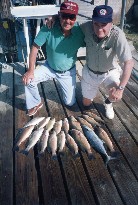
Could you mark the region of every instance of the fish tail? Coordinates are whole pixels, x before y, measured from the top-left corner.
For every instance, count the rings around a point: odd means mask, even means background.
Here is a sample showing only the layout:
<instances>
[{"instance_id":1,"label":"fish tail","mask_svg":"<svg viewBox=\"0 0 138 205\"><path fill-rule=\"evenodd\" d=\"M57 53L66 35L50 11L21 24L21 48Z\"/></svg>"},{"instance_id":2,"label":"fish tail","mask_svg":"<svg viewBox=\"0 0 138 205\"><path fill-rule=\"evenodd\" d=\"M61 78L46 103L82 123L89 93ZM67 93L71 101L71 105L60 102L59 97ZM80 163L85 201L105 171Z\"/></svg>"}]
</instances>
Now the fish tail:
<instances>
[{"instance_id":1,"label":"fish tail","mask_svg":"<svg viewBox=\"0 0 138 205\"><path fill-rule=\"evenodd\" d=\"M17 151L18 153L19 149L19 146L14 146L12 150L13 151Z\"/></svg>"},{"instance_id":2,"label":"fish tail","mask_svg":"<svg viewBox=\"0 0 138 205\"><path fill-rule=\"evenodd\" d=\"M75 153L74 157L75 159L80 157L80 155L77 151L77 153Z\"/></svg>"},{"instance_id":3,"label":"fish tail","mask_svg":"<svg viewBox=\"0 0 138 205\"><path fill-rule=\"evenodd\" d=\"M118 159L116 157L108 156L107 155L104 161L106 168L107 166L109 161L111 160Z\"/></svg>"},{"instance_id":4,"label":"fish tail","mask_svg":"<svg viewBox=\"0 0 138 205\"><path fill-rule=\"evenodd\" d=\"M29 151L27 150L22 150L19 152L27 156L29 153Z\"/></svg>"},{"instance_id":5,"label":"fish tail","mask_svg":"<svg viewBox=\"0 0 138 205\"><path fill-rule=\"evenodd\" d=\"M44 154L44 152L42 152L38 153L39 154L35 157L39 158L43 156Z\"/></svg>"},{"instance_id":6,"label":"fish tail","mask_svg":"<svg viewBox=\"0 0 138 205\"><path fill-rule=\"evenodd\" d=\"M114 158L119 158L120 157L120 153L117 151L112 151L111 153L111 157Z\"/></svg>"},{"instance_id":7,"label":"fish tail","mask_svg":"<svg viewBox=\"0 0 138 205\"><path fill-rule=\"evenodd\" d=\"M57 156L55 152L53 155L52 153L52 158L53 160L57 160Z\"/></svg>"},{"instance_id":8,"label":"fish tail","mask_svg":"<svg viewBox=\"0 0 138 205\"><path fill-rule=\"evenodd\" d=\"M90 160L95 159L95 157L92 153L88 153L88 159Z\"/></svg>"},{"instance_id":9,"label":"fish tail","mask_svg":"<svg viewBox=\"0 0 138 205\"><path fill-rule=\"evenodd\" d=\"M58 153L63 156L64 156L64 150L59 150Z\"/></svg>"}]
</instances>

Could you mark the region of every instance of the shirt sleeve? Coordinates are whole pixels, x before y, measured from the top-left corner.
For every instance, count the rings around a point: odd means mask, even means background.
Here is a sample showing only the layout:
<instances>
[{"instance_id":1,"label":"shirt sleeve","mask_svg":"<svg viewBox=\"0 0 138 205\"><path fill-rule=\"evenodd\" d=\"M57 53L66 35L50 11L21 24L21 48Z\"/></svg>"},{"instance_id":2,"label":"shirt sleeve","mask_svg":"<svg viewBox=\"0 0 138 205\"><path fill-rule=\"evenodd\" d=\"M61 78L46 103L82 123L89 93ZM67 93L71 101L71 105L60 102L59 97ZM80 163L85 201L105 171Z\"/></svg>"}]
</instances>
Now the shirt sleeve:
<instances>
[{"instance_id":1,"label":"shirt sleeve","mask_svg":"<svg viewBox=\"0 0 138 205\"><path fill-rule=\"evenodd\" d=\"M129 60L132 59L132 56L129 44L128 43L128 42L124 33L121 29L119 32L118 38L116 44L116 53L121 63L125 63L124 62Z\"/></svg>"},{"instance_id":2,"label":"shirt sleeve","mask_svg":"<svg viewBox=\"0 0 138 205\"><path fill-rule=\"evenodd\" d=\"M39 46L41 47L46 41L47 39L47 35L48 37L49 32L48 28L45 26L43 26L40 30L36 37L35 36L34 43L35 43Z\"/></svg>"}]
</instances>

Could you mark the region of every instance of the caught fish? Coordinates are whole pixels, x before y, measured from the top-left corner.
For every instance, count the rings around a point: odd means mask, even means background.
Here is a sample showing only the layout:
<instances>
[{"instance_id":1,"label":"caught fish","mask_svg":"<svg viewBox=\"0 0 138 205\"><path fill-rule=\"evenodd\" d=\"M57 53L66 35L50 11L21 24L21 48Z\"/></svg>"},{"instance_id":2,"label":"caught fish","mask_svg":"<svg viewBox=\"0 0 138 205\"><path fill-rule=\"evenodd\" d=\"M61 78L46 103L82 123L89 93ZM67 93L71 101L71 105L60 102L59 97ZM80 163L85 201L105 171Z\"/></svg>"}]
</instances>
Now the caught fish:
<instances>
[{"instance_id":1,"label":"caught fish","mask_svg":"<svg viewBox=\"0 0 138 205\"><path fill-rule=\"evenodd\" d=\"M46 126L46 129L49 131L52 129L55 123L55 118L54 118L50 120Z\"/></svg>"},{"instance_id":2,"label":"caught fish","mask_svg":"<svg viewBox=\"0 0 138 205\"><path fill-rule=\"evenodd\" d=\"M82 117L90 123L93 127L98 126L99 126L100 128L101 124L95 121L94 118L90 117L87 115L83 114Z\"/></svg>"},{"instance_id":3,"label":"caught fish","mask_svg":"<svg viewBox=\"0 0 138 205\"><path fill-rule=\"evenodd\" d=\"M50 119L50 117L46 117L48 118L45 118L39 123L37 128L39 129L45 127L48 123Z\"/></svg>"},{"instance_id":4,"label":"caught fish","mask_svg":"<svg viewBox=\"0 0 138 205\"><path fill-rule=\"evenodd\" d=\"M92 153L90 145L88 141L84 135L79 131L74 129L73 129L69 132L71 132L71 136L73 137L77 144L81 149L81 150L85 152L85 150L88 155L89 160L90 159L94 158Z\"/></svg>"},{"instance_id":5,"label":"caught fish","mask_svg":"<svg viewBox=\"0 0 138 205\"><path fill-rule=\"evenodd\" d=\"M113 144L108 135L105 131L105 130L100 127L95 127L94 132L95 130L95 132L98 136L98 138L99 136L101 140L103 140L111 152L112 154L110 155L115 156L119 155L119 153L115 151Z\"/></svg>"},{"instance_id":6,"label":"caught fish","mask_svg":"<svg viewBox=\"0 0 138 205\"><path fill-rule=\"evenodd\" d=\"M32 125L27 127L26 127L22 129L21 133L19 133L19 138L15 145L13 149L13 151L19 151L19 147L23 141L24 142L28 137L29 139L29 137L31 134L35 126L36 125Z\"/></svg>"},{"instance_id":7,"label":"caught fish","mask_svg":"<svg viewBox=\"0 0 138 205\"><path fill-rule=\"evenodd\" d=\"M35 130L31 135L29 140L25 149L20 152L26 155L28 155L29 152L32 147L35 147L33 146L37 143L41 136L43 132L44 128L40 128L40 129Z\"/></svg>"},{"instance_id":8,"label":"caught fish","mask_svg":"<svg viewBox=\"0 0 138 205\"><path fill-rule=\"evenodd\" d=\"M46 117L36 117L34 118L25 124L23 128L27 127L31 125L37 125Z\"/></svg>"},{"instance_id":9,"label":"caught fish","mask_svg":"<svg viewBox=\"0 0 138 205\"><path fill-rule=\"evenodd\" d=\"M57 136L58 152L61 154L63 154L63 150L65 146L65 140L66 142L65 136L65 132L63 131L61 131Z\"/></svg>"},{"instance_id":10,"label":"caught fish","mask_svg":"<svg viewBox=\"0 0 138 205\"><path fill-rule=\"evenodd\" d=\"M72 116L70 116L69 119L70 128L72 129L76 129L82 132L82 129L79 122Z\"/></svg>"},{"instance_id":11,"label":"caught fish","mask_svg":"<svg viewBox=\"0 0 138 205\"><path fill-rule=\"evenodd\" d=\"M68 134L66 134L66 141L67 145L70 150L70 151L74 153L75 157L80 157L80 156L78 152L78 146L73 138Z\"/></svg>"},{"instance_id":12,"label":"caught fish","mask_svg":"<svg viewBox=\"0 0 138 205\"><path fill-rule=\"evenodd\" d=\"M57 136L55 131L53 130L49 137L49 142L48 140L49 147L51 151L52 155L52 159L56 160L57 158L57 153L56 155L57 147Z\"/></svg>"},{"instance_id":13,"label":"caught fish","mask_svg":"<svg viewBox=\"0 0 138 205\"><path fill-rule=\"evenodd\" d=\"M62 127L63 131L67 134L69 130L69 123L67 118L64 118L63 120Z\"/></svg>"},{"instance_id":14,"label":"caught fish","mask_svg":"<svg viewBox=\"0 0 138 205\"><path fill-rule=\"evenodd\" d=\"M100 122L104 123L104 120L103 120L98 116L94 113L87 111L86 110L84 114L88 115L88 116L93 118L98 122Z\"/></svg>"},{"instance_id":15,"label":"caught fish","mask_svg":"<svg viewBox=\"0 0 138 205\"><path fill-rule=\"evenodd\" d=\"M104 161L106 166L107 166L108 162L112 159L115 159L115 157L112 157L108 155L103 144L103 141L96 135L94 131L85 125L82 125L82 128L85 135L90 144L102 157Z\"/></svg>"},{"instance_id":16,"label":"caught fish","mask_svg":"<svg viewBox=\"0 0 138 205\"><path fill-rule=\"evenodd\" d=\"M56 134L60 133L62 126L62 120L60 120L56 122L55 123L53 127L53 128L56 132Z\"/></svg>"},{"instance_id":17,"label":"caught fish","mask_svg":"<svg viewBox=\"0 0 138 205\"><path fill-rule=\"evenodd\" d=\"M78 116L77 119L80 123L81 125L85 125L92 129L93 128L91 124L87 122L88 121L83 118Z\"/></svg>"},{"instance_id":18,"label":"caught fish","mask_svg":"<svg viewBox=\"0 0 138 205\"><path fill-rule=\"evenodd\" d=\"M44 130L44 131L40 139L40 150L37 157L41 156L44 152L47 146L48 142L49 133L48 130Z\"/></svg>"}]
</instances>

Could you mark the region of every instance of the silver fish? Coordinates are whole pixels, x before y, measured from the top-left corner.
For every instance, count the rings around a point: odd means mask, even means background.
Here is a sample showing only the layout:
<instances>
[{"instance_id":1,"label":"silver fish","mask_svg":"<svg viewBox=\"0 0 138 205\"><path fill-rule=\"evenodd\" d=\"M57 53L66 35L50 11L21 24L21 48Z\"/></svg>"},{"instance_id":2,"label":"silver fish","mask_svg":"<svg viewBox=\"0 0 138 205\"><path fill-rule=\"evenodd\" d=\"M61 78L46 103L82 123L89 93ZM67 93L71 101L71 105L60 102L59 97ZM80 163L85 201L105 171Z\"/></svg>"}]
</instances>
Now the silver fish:
<instances>
[{"instance_id":1,"label":"silver fish","mask_svg":"<svg viewBox=\"0 0 138 205\"><path fill-rule=\"evenodd\" d=\"M63 150L65 146L65 140L66 142L65 136L65 132L63 131L61 131L57 136L58 152L61 154L63 154Z\"/></svg>"},{"instance_id":2,"label":"silver fish","mask_svg":"<svg viewBox=\"0 0 138 205\"><path fill-rule=\"evenodd\" d=\"M54 118L50 120L46 126L46 129L49 131L52 129L55 123L55 118Z\"/></svg>"},{"instance_id":3,"label":"silver fish","mask_svg":"<svg viewBox=\"0 0 138 205\"><path fill-rule=\"evenodd\" d=\"M60 133L62 125L62 120L60 120L56 122L55 123L53 127L53 128L56 132L56 134Z\"/></svg>"},{"instance_id":4,"label":"silver fish","mask_svg":"<svg viewBox=\"0 0 138 205\"><path fill-rule=\"evenodd\" d=\"M53 130L50 135L49 138L48 142L52 155L52 159L55 159L53 160L57 159L57 153L56 155L57 147L57 136L55 131Z\"/></svg>"},{"instance_id":5,"label":"silver fish","mask_svg":"<svg viewBox=\"0 0 138 205\"><path fill-rule=\"evenodd\" d=\"M85 125L92 129L93 128L91 124L88 122L86 122L88 121L83 118L78 116L77 119L80 123L81 125Z\"/></svg>"},{"instance_id":6,"label":"silver fish","mask_svg":"<svg viewBox=\"0 0 138 205\"><path fill-rule=\"evenodd\" d=\"M46 117L48 118L44 118L38 125L37 128L39 129L45 127L48 123L50 119L50 117Z\"/></svg>"},{"instance_id":7,"label":"silver fish","mask_svg":"<svg viewBox=\"0 0 138 205\"><path fill-rule=\"evenodd\" d=\"M43 132L44 128L40 128L40 129L35 130L31 135L29 140L25 149L20 152L26 155L28 155L29 152L32 147L35 147L33 146L37 143L41 136Z\"/></svg>"},{"instance_id":8,"label":"silver fish","mask_svg":"<svg viewBox=\"0 0 138 205\"><path fill-rule=\"evenodd\" d=\"M87 111L85 111L84 114L88 115L90 117L94 118L97 122L101 122L104 123L104 119L103 121L99 116L94 113Z\"/></svg>"},{"instance_id":9,"label":"silver fish","mask_svg":"<svg viewBox=\"0 0 138 205\"><path fill-rule=\"evenodd\" d=\"M94 131L85 125L82 125L82 128L84 133L90 144L102 157L104 161L106 166L107 166L108 162L112 159L115 159L115 157L112 157L108 155L103 144L103 141L96 135Z\"/></svg>"},{"instance_id":10,"label":"silver fish","mask_svg":"<svg viewBox=\"0 0 138 205\"><path fill-rule=\"evenodd\" d=\"M111 152L111 155L114 156L118 156L119 154L119 152L115 151L114 146L108 135L103 128L99 127L95 127L94 132L95 130L95 132L98 136L98 138L99 136L101 140L103 140Z\"/></svg>"},{"instance_id":11,"label":"silver fish","mask_svg":"<svg viewBox=\"0 0 138 205\"><path fill-rule=\"evenodd\" d=\"M25 124L23 128L27 127L31 125L36 125L40 123L38 122L40 122L46 117L37 117L35 118L34 118Z\"/></svg>"},{"instance_id":12,"label":"silver fish","mask_svg":"<svg viewBox=\"0 0 138 205\"><path fill-rule=\"evenodd\" d=\"M78 152L78 146L75 141L70 135L71 134L66 134L66 142L68 147L71 151L72 152L75 154L75 157L80 157L79 153Z\"/></svg>"},{"instance_id":13,"label":"silver fish","mask_svg":"<svg viewBox=\"0 0 138 205\"><path fill-rule=\"evenodd\" d=\"M75 116L70 116L69 119L70 128L72 129L76 129L82 132L82 129L79 122L73 117Z\"/></svg>"},{"instance_id":14,"label":"silver fish","mask_svg":"<svg viewBox=\"0 0 138 205\"><path fill-rule=\"evenodd\" d=\"M88 155L89 160L90 159L94 158L91 150L91 147L88 141L84 135L78 130L74 129L73 129L69 132L71 132L71 136L73 137L77 144L81 149L81 150L85 152L85 150Z\"/></svg>"},{"instance_id":15,"label":"silver fish","mask_svg":"<svg viewBox=\"0 0 138 205\"><path fill-rule=\"evenodd\" d=\"M67 118L64 118L63 120L62 127L63 131L67 134L69 130L69 123Z\"/></svg>"},{"instance_id":16,"label":"silver fish","mask_svg":"<svg viewBox=\"0 0 138 205\"><path fill-rule=\"evenodd\" d=\"M24 142L28 137L29 139L29 137L31 134L35 126L36 125L32 125L27 127L26 127L22 129L21 133L19 133L19 138L16 143L13 149L13 151L19 151L19 147L23 141Z\"/></svg>"},{"instance_id":17,"label":"silver fish","mask_svg":"<svg viewBox=\"0 0 138 205\"><path fill-rule=\"evenodd\" d=\"M93 127L98 126L99 126L100 128L101 124L95 121L94 118L90 117L91 116L85 115L83 113L82 117L90 123Z\"/></svg>"},{"instance_id":18,"label":"silver fish","mask_svg":"<svg viewBox=\"0 0 138 205\"><path fill-rule=\"evenodd\" d=\"M37 157L41 156L44 152L47 146L48 142L49 134L48 130L44 130L42 135L40 139L40 152L39 152Z\"/></svg>"}]
</instances>

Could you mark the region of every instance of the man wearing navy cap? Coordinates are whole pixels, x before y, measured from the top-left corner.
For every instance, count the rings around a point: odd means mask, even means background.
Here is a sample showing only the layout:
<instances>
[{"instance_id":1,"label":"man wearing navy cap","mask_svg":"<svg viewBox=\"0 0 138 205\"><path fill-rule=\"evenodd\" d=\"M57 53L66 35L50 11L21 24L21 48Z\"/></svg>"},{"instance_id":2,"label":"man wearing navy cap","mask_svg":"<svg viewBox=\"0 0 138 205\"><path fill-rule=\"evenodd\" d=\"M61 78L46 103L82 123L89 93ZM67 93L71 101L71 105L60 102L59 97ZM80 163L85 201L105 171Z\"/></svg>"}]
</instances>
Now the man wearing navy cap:
<instances>
[{"instance_id":1,"label":"man wearing navy cap","mask_svg":"<svg viewBox=\"0 0 138 205\"><path fill-rule=\"evenodd\" d=\"M113 25L112 21L112 17L113 11L111 7L105 5L101 5L94 8L92 18L92 22L87 22L81 25L80 25L85 35L86 49L86 64L83 69L82 74L82 78L81 85L82 89L83 101L84 106L90 106L92 101L96 97L99 87L103 86L107 89L109 97L105 100L105 105L106 117L110 119L114 119L114 112L112 102L117 102L122 98L123 92L128 81L129 80L134 63L133 62L131 53L130 48L126 39L124 32L116 26ZM121 70L120 64L123 66Z\"/></svg>"}]
</instances>

